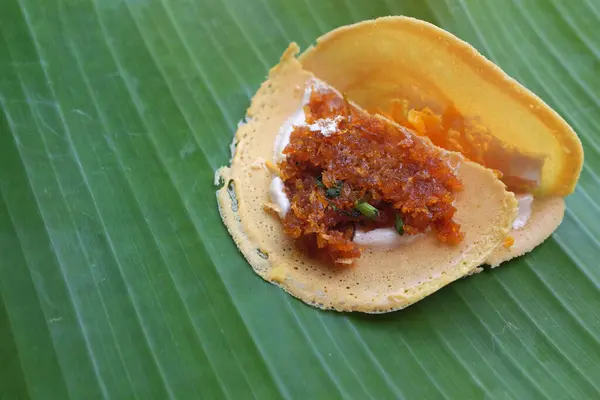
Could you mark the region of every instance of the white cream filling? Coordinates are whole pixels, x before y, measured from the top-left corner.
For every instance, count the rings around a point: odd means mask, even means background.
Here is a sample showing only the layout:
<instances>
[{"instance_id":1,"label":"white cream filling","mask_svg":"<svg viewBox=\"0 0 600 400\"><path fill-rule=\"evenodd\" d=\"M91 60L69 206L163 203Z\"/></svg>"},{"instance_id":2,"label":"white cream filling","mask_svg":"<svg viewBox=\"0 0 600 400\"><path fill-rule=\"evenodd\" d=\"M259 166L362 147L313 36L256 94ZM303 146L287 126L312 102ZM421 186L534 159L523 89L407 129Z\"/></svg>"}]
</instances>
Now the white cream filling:
<instances>
[{"instance_id":1,"label":"white cream filling","mask_svg":"<svg viewBox=\"0 0 600 400\"><path fill-rule=\"evenodd\" d=\"M280 218L283 219L287 213L290 207L290 202L284 190L284 183L280 177L277 176L272 179L269 189L269 194L271 199L278 207L278 213Z\"/></svg>"},{"instance_id":2,"label":"white cream filling","mask_svg":"<svg viewBox=\"0 0 600 400\"><path fill-rule=\"evenodd\" d=\"M274 151L274 159L276 163L282 161L286 158L283 152L289 143L291 134L296 126L306 126L306 121L303 107L306 103L303 97L303 101L300 106L284 123L281 127L275 140ZM310 93L308 88L306 93ZM305 93L305 98L307 97Z\"/></svg>"},{"instance_id":3,"label":"white cream filling","mask_svg":"<svg viewBox=\"0 0 600 400\"><path fill-rule=\"evenodd\" d=\"M520 168L513 164L513 169L516 169L520 172L516 174L520 178L527 180L535 182L536 185L539 185L541 181L541 175L542 171L540 166L535 165L535 166L530 165L528 166L523 165L519 166Z\"/></svg>"},{"instance_id":4,"label":"white cream filling","mask_svg":"<svg viewBox=\"0 0 600 400\"><path fill-rule=\"evenodd\" d=\"M341 116L337 116L334 118L323 118L318 120L314 123L308 126L312 132L319 132L325 136L330 136L338 130L338 126L343 117Z\"/></svg>"},{"instance_id":5,"label":"white cream filling","mask_svg":"<svg viewBox=\"0 0 600 400\"><path fill-rule=\"evenodd\" d=\"M520 156L514 157L510 165L510 170L507 172L512 176L518 177L522 179L534 182L537 187L541 182L543 166L544 166L544 159L533 158L533 156L528 156L522 155Z\"/></svg>"},{"instance_id":6,"label":"white cream filling","mask_svg":"<svg viewBox=\"0 0 600 400\"><path fill-rule=\"evenodd\" d=\"M531 215L532 211L532 204L534 199L533 195L529 194L516 194L515 197L518 202L518 211L516 219L513 221L512 228L514 230L518 230L524 227L527 223Z\"/></svg>"},{"instance_id":7,"label":"white cream filling","mask_svg":"<svg viewBox=\"0 0 600 400\"><path fill-rule=\"evenodd\" d=\"M367 232L360 230L356 230L353 241L359 245L367 247L382 248L392 248L408 244L413 242L422 236L424 234L412 235L399 235L395 228L379 228Z\"/></svg>"}]
</instances>

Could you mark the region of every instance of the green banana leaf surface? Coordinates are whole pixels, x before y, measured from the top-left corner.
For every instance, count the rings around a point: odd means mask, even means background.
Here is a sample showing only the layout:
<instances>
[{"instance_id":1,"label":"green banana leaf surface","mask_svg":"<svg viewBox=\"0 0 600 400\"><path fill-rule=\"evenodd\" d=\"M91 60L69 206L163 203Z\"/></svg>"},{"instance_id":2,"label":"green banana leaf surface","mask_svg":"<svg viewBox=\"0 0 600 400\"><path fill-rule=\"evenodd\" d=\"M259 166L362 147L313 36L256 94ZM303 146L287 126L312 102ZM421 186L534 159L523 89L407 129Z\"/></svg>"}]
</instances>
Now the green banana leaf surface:
<instances>
[{"instance_id":1,"label":"green banana leaf surface","mask_svg":"<svg viewBox=\"0 0 600 400\"><path fill-rule=\"evenodd\" d=\"M596 0L181 0L1 0L0 15L0 399L492 399L600 399L600 1ZM213 172L230 159L230 142L249 100L291 40L306 48L320 35L338 26L384 15L408 15L429 21L463 38L546 101L574 127L584 145L585 163L576 192L567 198L565 221L550 239L529 254L499 268L457 282L405 310L380 316L324 312L307 306L257 277L239 252L218 217Z\"/></svg>"}]
</instances>

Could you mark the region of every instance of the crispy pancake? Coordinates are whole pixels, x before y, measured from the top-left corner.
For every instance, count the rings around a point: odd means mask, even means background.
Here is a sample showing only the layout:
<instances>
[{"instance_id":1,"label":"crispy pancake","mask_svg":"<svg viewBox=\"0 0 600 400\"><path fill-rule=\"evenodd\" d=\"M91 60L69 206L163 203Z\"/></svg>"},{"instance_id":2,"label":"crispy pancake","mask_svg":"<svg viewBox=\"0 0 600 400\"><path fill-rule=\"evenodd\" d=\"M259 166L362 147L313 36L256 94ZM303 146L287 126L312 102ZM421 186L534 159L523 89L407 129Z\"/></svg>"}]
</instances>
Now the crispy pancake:
<instances>
[{"instance_id":1,"label":"crispy pancake","mask_svg":"<svg viewBox=\"0 0 600 400\"><path fill-rule=\"evenodd\" d=\"M298 48L293 43L282 57L280 63L271 70L268 78L255 95L246 116L247 123L240 125L234 140L237 144L231 165L217 170L217 177L225 183L217 193L219 208L224 222L237 245L257 274L308 304L325 309L379 313L404 308L457 279L477 271L478 267L505 238L516 215L517 202L492 171L472 162L462 160L458 174L464 185L463 190L457 193L455 218L465 233L465 239L457 245L444 245L432 234L427 234L399 248L365 250L359 260L351 267L341 267L320 262L301 252L283 232L281 222L275 214L266 212L264 205L269 202L268 188L272 178L271 172L260 166L264 160L272 160L274 142L280 128L301 104L306 85L314 78L295 58Z\"/></svg>"}]
</instances>

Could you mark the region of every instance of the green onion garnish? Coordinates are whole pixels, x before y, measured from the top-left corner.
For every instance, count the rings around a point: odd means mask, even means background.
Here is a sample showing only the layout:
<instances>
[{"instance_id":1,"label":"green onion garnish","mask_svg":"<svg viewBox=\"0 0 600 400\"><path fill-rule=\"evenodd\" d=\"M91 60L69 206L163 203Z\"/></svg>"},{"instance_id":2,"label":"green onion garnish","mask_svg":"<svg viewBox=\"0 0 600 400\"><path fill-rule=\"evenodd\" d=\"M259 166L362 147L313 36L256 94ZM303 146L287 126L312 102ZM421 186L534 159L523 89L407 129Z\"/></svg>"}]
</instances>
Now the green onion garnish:
<instances>
[{"instance_id":1,"label":"green onion garnish","mask_svg":"<svg viewBox=\"0 0 600 400\"><path fill-rule=\"evenodd\" d=\"M316 178L316 183L317 187L323 188L326 189L326 187L324 183L322 181L322 176L320 176Z\"/></svg>"},{"instance_id":2,"label":"green onion garnish","mask_svg":"<svg viewBox=\"0 0 600 400\"><path fill-rule=\"evenodd\" d=\"M334 198L339 197L340 193L340 189L336 187L331 187L333 188L328 188L326 191L326 197L330 198Z\"/></svg>"},{"instance_id":3,"label":"green onion garnish","mask_svg":"<svg viewBox=\"0 0 600 400\"><path fill-rule=\"evenodd\" d=\"M399 214L396 214L395 227L398 233L402 236L404 233L404 222L402 218L401 218Z\"/></svg>"},{"instance_id":4,"label":"green onion garnish","mask_svg":"<svg viewBox=\"0 0 600 400\"><path fill-rule=\"evenodd\" d=\"M336 186L329 188L327 188L326 193L326 197L331 198L335 198L340 196L342 187L342 181L336 181Z\"/></svg>"},{"instance_id":5,"label":"green onion garnish","mask_svg":"<svg viewBox=\"0 0 600 400\"><path fill-rule=\"evenodd\" d=\"M323 179L322 176L320 176L316 178L316 185L317 187L325 189L325 193L327 198L336 198L340 196L343 182L341 181L336 181L336 182L335 186L329 188L323 183Z\"/></svg>"},{"instance_id":6,"label":"green onion garnish","mask_svg":"<svg viewBox=\"0 0 600 400\"><path fill-rule=\"evenodd\" d=\"M361 202L356 205L356 209L363 215L371 219L377 217L379 213L377 209L368 203L366 202Z\"/></svg>"}]
</instances>

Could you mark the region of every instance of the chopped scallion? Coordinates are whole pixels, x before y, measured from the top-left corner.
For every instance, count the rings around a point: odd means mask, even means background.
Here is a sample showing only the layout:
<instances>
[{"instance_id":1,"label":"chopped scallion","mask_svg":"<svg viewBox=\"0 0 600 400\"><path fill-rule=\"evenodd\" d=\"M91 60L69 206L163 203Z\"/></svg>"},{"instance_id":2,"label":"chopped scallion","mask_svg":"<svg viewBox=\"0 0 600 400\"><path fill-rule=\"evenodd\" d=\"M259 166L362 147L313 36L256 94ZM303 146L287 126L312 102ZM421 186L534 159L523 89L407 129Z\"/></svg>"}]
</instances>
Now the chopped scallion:
<instances>
[{"instance_id":1,"label":"chopped scallion","mask_svg":"<svg viewBox=\"0 0 600 400\"><path fill-rule=\"evenodd\" d=\"M398 233L402 236L404 233L404 222L402 218L401 218L399 214L396 214L395 227Z\"/></svg>"},{"instance_id":2,"label":"chopped scallion","mask_svg":"<svg viewBox=\"0 0 600 400\"><path fill-rule=\"evenodd\" d=\"M320 176L316 178L316 183L317 187L323 188L326 189L326 187L324 183L322 181L322 176Z\"/></svg>"},{"instance_id":3,"label":"chopped scallion","mask_svg":"<svg viewBox=\"0 0 600 400\"><path fill-rule=\"evenodd\" d=\"M342 187L342 181L336 181L336 186L329 188L327 188L326 193L326 197L331 198L336 198L340 196Z\"/></svg>"},{"instance_id":4,"label":"chopped scallion","mask_svg":"<svg viewBox=\"0 0 600 400\"><path fill-rule=\"evenodd\" d=\"M377 209L373 206L366 202L361 202L356 205L356 209L363 215L369 218L373 218L377 217L379 213Z\"/></svg>"}]
</instances>

